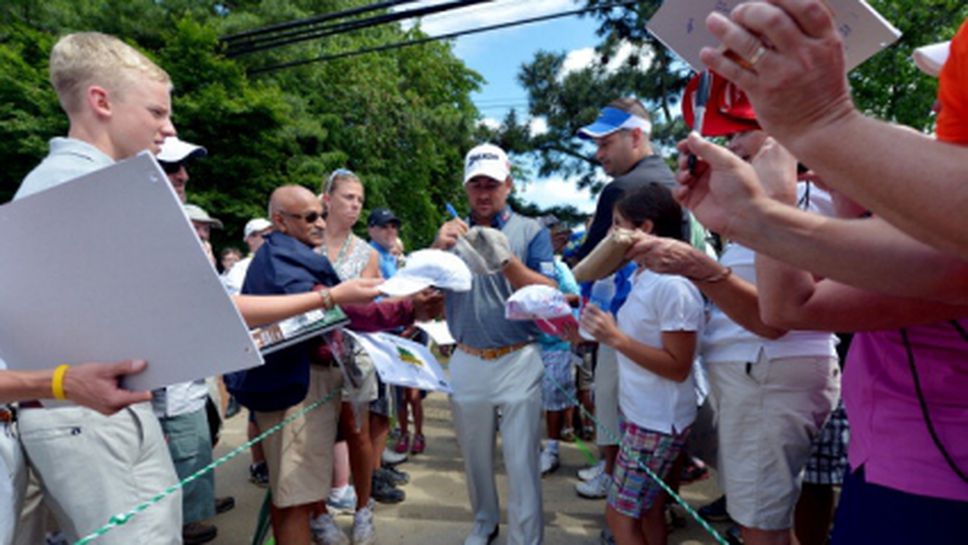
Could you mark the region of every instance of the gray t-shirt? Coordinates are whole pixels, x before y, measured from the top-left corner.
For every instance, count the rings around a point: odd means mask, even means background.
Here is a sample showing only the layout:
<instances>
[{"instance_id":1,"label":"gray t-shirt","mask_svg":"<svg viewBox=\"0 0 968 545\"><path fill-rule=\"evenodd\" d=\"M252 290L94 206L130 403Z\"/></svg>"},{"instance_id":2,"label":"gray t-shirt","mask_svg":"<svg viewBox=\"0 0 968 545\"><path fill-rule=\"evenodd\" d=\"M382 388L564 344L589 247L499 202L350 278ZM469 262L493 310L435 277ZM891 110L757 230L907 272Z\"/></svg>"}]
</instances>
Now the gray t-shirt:
<instances>
[{"instance_id":1,"label":"gray t-shirt","mask_svg":"<svg viewBox=\"0 0 968 545\"><path fill-rule=\"evenodd\" d=\"M512 285L501 272L489 275L474 275L471 290L467 292L448 292L446 298L446 313L448 327L456 340L474 348L496 348L536 339L540 331L532 321L513 321L505 318L505 302L513 292ZM550 234L537 221L506 210L497 219L496 226L507 236L512 252L532 269L553 278L553 255L550 244Z\"/></svg>"},{"instance_id":2,"label":"gray t-shirt","mask_svg":"<svg viewBox=\"0 0 968 545\"><path fill-rule=\"evenodd\" d=\"M91 144L74 138L56 137L50 140L50 151L46 158L27 175L14 197L15 200L53 187L72 179L111 165L116 161Z\"/></svg>"}]
</instances>

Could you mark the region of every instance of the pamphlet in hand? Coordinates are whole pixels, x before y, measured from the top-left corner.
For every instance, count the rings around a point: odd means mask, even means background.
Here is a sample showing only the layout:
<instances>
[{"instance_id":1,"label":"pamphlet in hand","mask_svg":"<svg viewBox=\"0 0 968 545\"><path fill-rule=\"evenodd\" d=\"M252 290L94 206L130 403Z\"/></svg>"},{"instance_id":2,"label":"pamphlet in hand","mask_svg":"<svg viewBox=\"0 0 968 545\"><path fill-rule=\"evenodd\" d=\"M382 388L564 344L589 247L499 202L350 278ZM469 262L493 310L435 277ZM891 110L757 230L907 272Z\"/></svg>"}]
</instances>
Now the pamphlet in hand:
<instances>
[{"instance_id":1,"label":"pamphlet in hand","mask_svg":"<svg viewBox=\"0 0 968 545\"><path fill-rule=\"evenodd\" d=\"M363 349L370 355L373 365L381 380L387 384L452 393L451 386L437 360L427 347L414 341L384 332L372 333L360 333L344 329L343 331L358 342Z\"/></svg>"},{"instance_id":2,"label":"pamphlet in hand","mask_svg":"<svg viewBox=\"0 0 968 545\"><path fill-rule=\"evenodd\" d=\"M706 29L705 18L714 10L728 17L733 8L743 0L698 0L680 1L666 0L647 25L648 30L668 48L674 52L698 72L706 68L698 55L703 46L717 47L720 42ZM901 32L885 19L864 0L828 0L827 4L833 12L838 30L843 38L846 58L846 69L851 70L881 50L887 48L900 37Z\"/></svg>"},{"instance_id":3,"label":"pamphlet in hand","mask_svg":"<svg viewBox=\"0 0 968 545\"><path fill-rule=\"evenodd\" d=\"M287 347L304 341L348 324L350 320L338 306L325 311L317 309L262 327L251 330L253 341L263 356L267 355Z\"/></svg>"}]
</instances>

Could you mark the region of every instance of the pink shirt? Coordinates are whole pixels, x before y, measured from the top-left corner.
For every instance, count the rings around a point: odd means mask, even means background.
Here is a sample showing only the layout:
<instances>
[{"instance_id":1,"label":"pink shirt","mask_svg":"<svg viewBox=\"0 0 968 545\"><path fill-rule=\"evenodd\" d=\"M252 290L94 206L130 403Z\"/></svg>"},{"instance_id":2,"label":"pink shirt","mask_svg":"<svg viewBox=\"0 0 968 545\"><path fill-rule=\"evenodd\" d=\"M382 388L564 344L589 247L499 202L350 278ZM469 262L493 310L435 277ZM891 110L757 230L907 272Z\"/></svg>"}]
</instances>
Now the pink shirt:
<instances>
[{"instance_id":1,"label":"pink shirt","mask_svg":"<svg viewBox=\"0 0 968 545\"><path fill-rule=\"evenodd\" d=\"M915 494L968 502L968 487L949 466L932 440L921 412L905 348L899 330L857 333L853 339L845 366L843 394L851 430L848 454L851 469L865 466L866 481ZM935 431L942 444L962 471L968 473L968 343L949 321L930 325L912 327L907 329L922 390ZM968 331L968 318L958 321Z\"/></svg>"}]
</instances>

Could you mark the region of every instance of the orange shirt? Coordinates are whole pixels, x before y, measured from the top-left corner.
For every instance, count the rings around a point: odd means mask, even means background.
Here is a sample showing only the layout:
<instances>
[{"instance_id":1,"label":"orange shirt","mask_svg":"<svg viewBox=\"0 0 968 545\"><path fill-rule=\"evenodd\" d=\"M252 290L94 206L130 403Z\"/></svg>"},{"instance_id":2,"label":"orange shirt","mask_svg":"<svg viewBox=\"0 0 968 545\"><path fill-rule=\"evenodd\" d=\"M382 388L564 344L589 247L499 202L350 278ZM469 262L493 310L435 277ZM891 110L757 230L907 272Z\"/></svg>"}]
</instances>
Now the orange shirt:
<instances>
[{"instance_id":1,"label":"orange shirt","mask_svg":"<svg viewBox=\"0 0 968 545\"><path fill-rule=\"evenodd\" d=\"M938 96L941 107L937 121L937 136L939 140L960 144L968 145L968 19L962 23L958 32L951 41L949 56L943 67L939 76L939 91Z\"/></svg>"}]
</instances>

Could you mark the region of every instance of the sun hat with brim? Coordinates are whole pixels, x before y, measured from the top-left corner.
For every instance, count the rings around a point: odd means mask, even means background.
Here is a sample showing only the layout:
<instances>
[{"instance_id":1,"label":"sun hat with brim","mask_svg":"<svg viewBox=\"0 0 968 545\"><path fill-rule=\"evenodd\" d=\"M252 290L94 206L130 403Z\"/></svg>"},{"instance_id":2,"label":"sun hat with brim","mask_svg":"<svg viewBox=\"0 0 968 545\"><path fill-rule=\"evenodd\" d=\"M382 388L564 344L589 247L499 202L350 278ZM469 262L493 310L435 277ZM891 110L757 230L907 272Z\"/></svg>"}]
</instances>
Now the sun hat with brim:
<instances>
[{"instance_id":1,"label":"sun hat with brim","mask_svg":"<svg viewBox=\"0 0 968 545\"><path fill-rule=\"evenodd\" d=\"M584 139L592 139L601 138L620 130L640 128L643 133L651 133L651 124L648 120L615 107L608 106L601 109L599 116L594 122L579 129L578 136Z\"/></svg>"},{"instance_id":2,"label":"sun hat with brim","mask_svg":"<svg viewBox=\"0 0 968 545\"><path fill-rule=\"evenodd\" d=\"M191 204L185 204L184 207L185 212L189 219L194 222L209 224L219 229L223 229L223 225L221 221L212 217L203 209L197 205Z\"/></svg>"},{"instance_id":3,"label":"sun hat with brim","mask_svg":"<svg viewBox=\"0 0 968 545\"><path fill-rule=\"evenodd\" d=\"M201 158L207 155L207 149L198 145L183 141L176 137L172 136L165 139L157 156L156 157L158 161L168 163L176 163L191 159Z\"/></svg>"},{"instance_id":4,"label":"sun hat with brim","mask_svg":"<svg viewBox=\"0 0 968 545\"><path fill-rule=\"evenodd\" d=\"M711 80L710 92L702 124L702 136L724 136L740 132L760 129L754 110L748 98L744 92L726 79L710 70ZM683 118L687 126L694 128L694 97L698 87L700 77L698 73L686 86L682 101L682 108Z\"/></svg>"},{"instance_id":5,"label":"sun hat with brim","mask_svg":"<svg viewBox=\"0 0 968 545\"><path fill-rule=\"evenodd\" d=\"M434 287L459 292L465 292L471 290L472 275L470 269L459 257L452 253L439 250L428 249L414 252L407 257L405 266L397 271L391 278L376 287L381 292L391 296L407 296L418 292L429 287Z\"/></svg>"}]
</instances>

